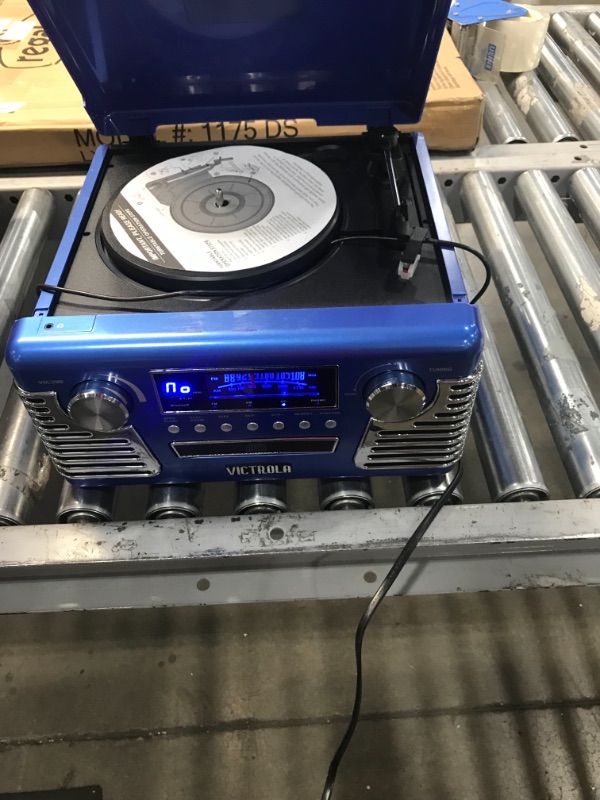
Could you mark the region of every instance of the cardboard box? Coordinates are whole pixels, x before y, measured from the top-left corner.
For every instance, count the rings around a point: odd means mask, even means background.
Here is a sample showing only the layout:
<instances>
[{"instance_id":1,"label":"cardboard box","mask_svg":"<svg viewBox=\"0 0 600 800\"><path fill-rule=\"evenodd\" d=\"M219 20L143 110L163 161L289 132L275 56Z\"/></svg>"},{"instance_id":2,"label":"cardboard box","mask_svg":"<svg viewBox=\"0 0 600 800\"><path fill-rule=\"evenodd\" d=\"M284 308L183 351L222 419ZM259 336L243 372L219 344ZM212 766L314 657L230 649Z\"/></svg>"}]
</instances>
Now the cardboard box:
<instances>
[{"instance_id":1,"label":"cardboard box","mask_svg":"<svg viewBox=\"0 0 600 800\"><path fill-rule=\"evenodd\" d=\"M45 33L37 22L25 0L0 0L0 167L81 164L88 164L100 143L119 144L127 137L102 137L93 127L82 105L81 96ZM419 130L425 134L431 150L463 150L472 148L476 144L480 131L483 95L461 61L449 35L444 35L423 118L419 124L400 130ZM157 129L157 140L169 142L214 142L234 140L269 140L299 136L323 136L355 134L365 129L360 127L318 127L312 120L269 120L265 121L223 122L188 126L175 124Z\"/></svg>"}]
</instances>

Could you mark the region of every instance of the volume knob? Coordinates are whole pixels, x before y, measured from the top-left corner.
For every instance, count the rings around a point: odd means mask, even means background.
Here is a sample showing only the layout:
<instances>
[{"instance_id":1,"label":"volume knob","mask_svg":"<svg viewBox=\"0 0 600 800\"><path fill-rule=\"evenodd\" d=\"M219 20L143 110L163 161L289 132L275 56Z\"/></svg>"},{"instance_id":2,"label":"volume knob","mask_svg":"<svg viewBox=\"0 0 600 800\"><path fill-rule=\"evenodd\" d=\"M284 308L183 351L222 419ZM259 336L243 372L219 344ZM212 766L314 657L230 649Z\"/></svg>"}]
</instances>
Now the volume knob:
<instances>
[{"instance_id":1,"label":"volume knob","mask_svg":"<svg viewBox=\"0 0 600 800\"><path fill-rule=\"evenodd\" d=\"M99 432L114 432L125 426L128 421L131 403L127 394L119 387L105 381L88 381L77 388L68 406L68 413L75 423L88 430Z\"/></svg>"},{"instance_id":2,"label":"volume knob","mask_svg":"<svg viewBox=\"0 0 600 800\"><path fill-rule=\"evenodd\" d=\"M372 417L379 422L394 423L402 422L417 416L422 410L425 404L425 393L419 380L412 374L399 371L392 371L374 378L368 385L366 391L366 402L367 408Z\"/></svg>"}]
</instances>

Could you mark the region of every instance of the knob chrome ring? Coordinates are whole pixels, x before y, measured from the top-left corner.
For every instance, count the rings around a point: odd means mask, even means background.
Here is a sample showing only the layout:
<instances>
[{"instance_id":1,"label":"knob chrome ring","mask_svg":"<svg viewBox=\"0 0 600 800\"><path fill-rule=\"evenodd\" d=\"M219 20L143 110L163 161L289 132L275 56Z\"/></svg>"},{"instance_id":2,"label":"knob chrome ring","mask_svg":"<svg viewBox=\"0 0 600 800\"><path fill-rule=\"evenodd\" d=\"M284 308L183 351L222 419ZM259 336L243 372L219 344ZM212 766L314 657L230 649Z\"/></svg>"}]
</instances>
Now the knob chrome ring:
<instances>
[{"instance_id":1,"label":"knob chrome ring","mask_svg":"<svg viewBox=\"0 0 600 800\"><path fill-rule=\"evenodd\" d=\"M70 401L67 407L67 412L76 424L88 430L107 433L115 432L123 428L128 423L130 415L128 407L128 397L120 392L117 387L110 386L110 391L99 388L86 389L76 394ZM108 426L104 425L98 425L90 426L77 412L77 405L84 405L94 400L99 400L103 403L113 407L120 413L121 418ZM98 414L95 419L110 422L104 415Z\"/></svg>"},{"instance_id":2,"label":"knob chrome ring","mask_svg":"<svg viewBox=\"0 0 600 800\"><path fill-rule=\"evenodd\" d=\"M380 422L389 423L403 422L415 418L421 414L426 404L426 394L421 388L413 383L404 382L400 382L390 377L370 392L366 401L367 408L371 414L373 419ZM407 391L407 399L414 398L419 402L411 401L406 409L408 413L400 415L395 419L385 419L385 415L380 414L372 407L379 396L392 390ZM414 405L414 414L410 407Z\"/></svg>"}]
</instances>

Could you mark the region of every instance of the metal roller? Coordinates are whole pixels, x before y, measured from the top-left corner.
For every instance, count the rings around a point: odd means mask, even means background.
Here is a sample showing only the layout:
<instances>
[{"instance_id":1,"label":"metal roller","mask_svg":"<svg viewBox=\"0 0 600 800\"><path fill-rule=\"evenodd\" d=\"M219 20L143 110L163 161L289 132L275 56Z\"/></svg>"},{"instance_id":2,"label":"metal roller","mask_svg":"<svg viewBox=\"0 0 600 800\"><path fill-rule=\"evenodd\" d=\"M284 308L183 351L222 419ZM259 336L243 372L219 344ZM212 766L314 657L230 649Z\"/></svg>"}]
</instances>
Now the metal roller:
<instances>
[{"instance_id":1,"label":"metal roller","mask_svg":"<svg viewBox=\"0 0 600 800\"><path fill-rule=\"evenodd\" d=\"M600 171L594 168L585 168L575 172L572 176L570 182L570 193L577 206L586 227L600 248Z\"/></svg>"},{"instance_id":2,"label":"metal roller","mask_svg":"<svg viewBox=\"0 0 600 800\"><path fill-rule=\"evenodd\" d=\"M598 365L600 366L600 280L600 267L582 238L576 224L564 205L546 174L538 169L523 174L517 179L516 193L530 225L548 261L575 318Z\"/></svg>"},{"instance_id":3,"label":"metal roller","mask_svg":"<svg viewBox=\"0 0 600 800\"><path fill-rule=\"evenodd\" d=\"M550 497L528 433L497 347L492 329L482 308L480 307L481 320L485 341L483 361L484 367L476 399L471 425L492 502L516 502L526 500L544 500ZM457 249L456 254L468 292L472 296L477 292L477 285L464 252ZM451 239L456 241L460 239L453 216L447 202L442 194Z\"/></svg>"},{"instance_id":4,"label":"metal roller","mask_svg":"<svg viewBox=\"0 0 600 800\"><path fill-rule=\"evenodd\" d=\"M115 487L101 487L85 488L72 485L65 481L61 492L56 519L58 523L94 523L111 521L114 519Z\"/></svg>"},{"instance_id":5,"label":"metal roller","mask_svg":"<svg viewBox=\"0 0 600 800\"><path fill-rule=\"evenodd\" d=\"M51 467L50 460L28 413L14 386L10 392L0 423L0 525L21 525L26 523L35 503L42 493L49 479Z\"/></svg>"},{"instance_id":6,"label":"metal roller","mask_svg":"<svg viewBox=\"0 0 600 800\"><path fill-rule=\"evenodd\" d=\"M237 488L237 500L235 513L239 515L283 513L287 511L287 490L285 481L273 481L262 480L238 483Z\"/></svg>"},{"instance_id":7,"label":"metal roller","mask_svg":"<svg viewBox=\"0 0 600 800\"><path fill-rule=\"evenodd\" d=\"M512 110L495 84L484 84L484 115L483 119L485 130L491 142L498 144L520 144L529 142L526 134Z\"/></svg>"},{"instance_id":8,"label":"metal roller","mask_svg":"<svg viewBox=\"0 0 600 800\"><path fill-rule=\"evenodd\" d=\"M596 88L600 88L600 47L595 40L573 16L565 10L552 15L550 20L549 29L551 35L590 79Z\"/></svg>"},{"instance_id":9,"label":"metal roller","mask_svg":"<svg viewBox=\"0 0 600 800\"><path fill-rule=\"evenodd\" d=\"M374 507L374 503L371 488L370 480L365 478L339 478L335 479L323 479L319 481L320 506L322 510L340 510L369 509Z\"/></svg>"},{"instance_id":10,"label":"metal roller","mask_svg":"<svg viewBox=\"0 0 600 800\"><path fill-rule=\"evenodd\" d=\"M202 492L200 484L167 484L163 485L151 485L145 518L149 520L186 518L198 517L202 515Z\"/></svg>"},{"instance_id":11,"label":"metal roller","mask_svg":"<svg viewBox=\"0 0 600 800\"><path fill-rule=\"evenodd\" d=\"M588 31L592 34L596 41L600 41L600 15L596 12L592 12L588 17L585 25Z\"/></svg>"},{"instance_id":12,"label":"metal roller","mask_svg":"<svg viewBox=\"0 0 600 800\"><path fill-rule=\"evenodd\" d=\"M47 238L55 209L54 199L49 191L37 189L30 189L25 191L16 207L0 245L0 354L3 354L9 330L20 308L33 277L42 248Z\"/></svg>"},{"instance_id":13,"label":"metal roller","mask_svg":"<svg viewBox=\"0 0 600 800\"><path fill-rule=\"evenodd\" d=\"M416 477L407 477L403 478L403 483L406 502L407 506L431 506L438 500L451 483L456 473L456 467L449 472L443 475L438 476ZM448 500L448 504L453 505L462 504L464 501L462 490L459 484L453 491Z\"/></svg>"},{"instance_id":14,"label":"metal roller","mask_svg":"<svg viewBox=\"0 0 600 800\"><path fill-rule=\"evenodd\" d=\"M592 140L600 139L600 97L570 60L560 49L550 36L546 38L541 55L538 71L542 79L559 101L576 127L585 138Z\"/></svg>"},{"instance_id":15,"label":"metal roller","mask_svg":"<svg viewBox=\"0 0 600 800\"><path fill-rule=\"evenodd\" d=\"M587 384L580 365L561 327L556 314L540 282L533 264L493 178L485 173L473 173L462 180L462 196L480 242L489 260L497 289L535 386L558 451L577 497L600 497L600 411Z\"/></svg>"},{"instance_id":16,"label":"metal roller","mask_svg":"<svg viewBox=\"0 0 600 800\"><path fill-rule=\"evenodd\" d=\"M577 132L562 109L558 106L537 76L535 72L525 72L508 81L507 87L526 120L540 142L551 142L574 141L579 139Z\"/></svg>"},{"instance_id":17,"label":"metal roller","mask_svg":"<svg viewBox=\"0 0 600 800\"><path fill-rule=\"evenodd\" d=\"M549 492L540 469L529 435L526 429L498 351L495 345L490 346L491 340L487 327L485 334L486 352L483 380L480 384L472 421L472 429L492 502L516 502L549 500Z\"/></svg>"}]
</instances>

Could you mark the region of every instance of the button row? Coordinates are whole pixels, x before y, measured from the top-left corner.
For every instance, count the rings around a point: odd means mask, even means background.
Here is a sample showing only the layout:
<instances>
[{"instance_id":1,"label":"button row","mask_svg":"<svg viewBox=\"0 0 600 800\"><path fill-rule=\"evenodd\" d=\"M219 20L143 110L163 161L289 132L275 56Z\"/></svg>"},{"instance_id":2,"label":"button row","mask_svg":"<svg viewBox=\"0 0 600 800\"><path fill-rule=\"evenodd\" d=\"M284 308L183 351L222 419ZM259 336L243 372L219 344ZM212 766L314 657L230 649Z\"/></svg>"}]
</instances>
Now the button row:
<instances>
[{"instance_id":1,"label":"button row","mask_svg":"<svg viewBox=\"0 0 600 800\"><path fill-rule=\"evenodd\" d=\"M281 421L276 421L272 424L272 428L277 431L281 431L286 428L286 424ZM227 422L220 425L220 430L225 433L230 433L233 429L233 425ZM303 420L298 423L298 427L302 430L307 430L311 428L311 421ZM169 433L175 435L180 433L180 426L173 424L167 427ZM325 427L330 430L335 429L338 421L331 419L325 421ZM195 432L201 434L205 433L207 429L206 425L202 424L198 424L193 427ZM249 422L246 426L247 430L253 432L259 430L259 424L255 422Z\"/></svg>"}]
</instances>

